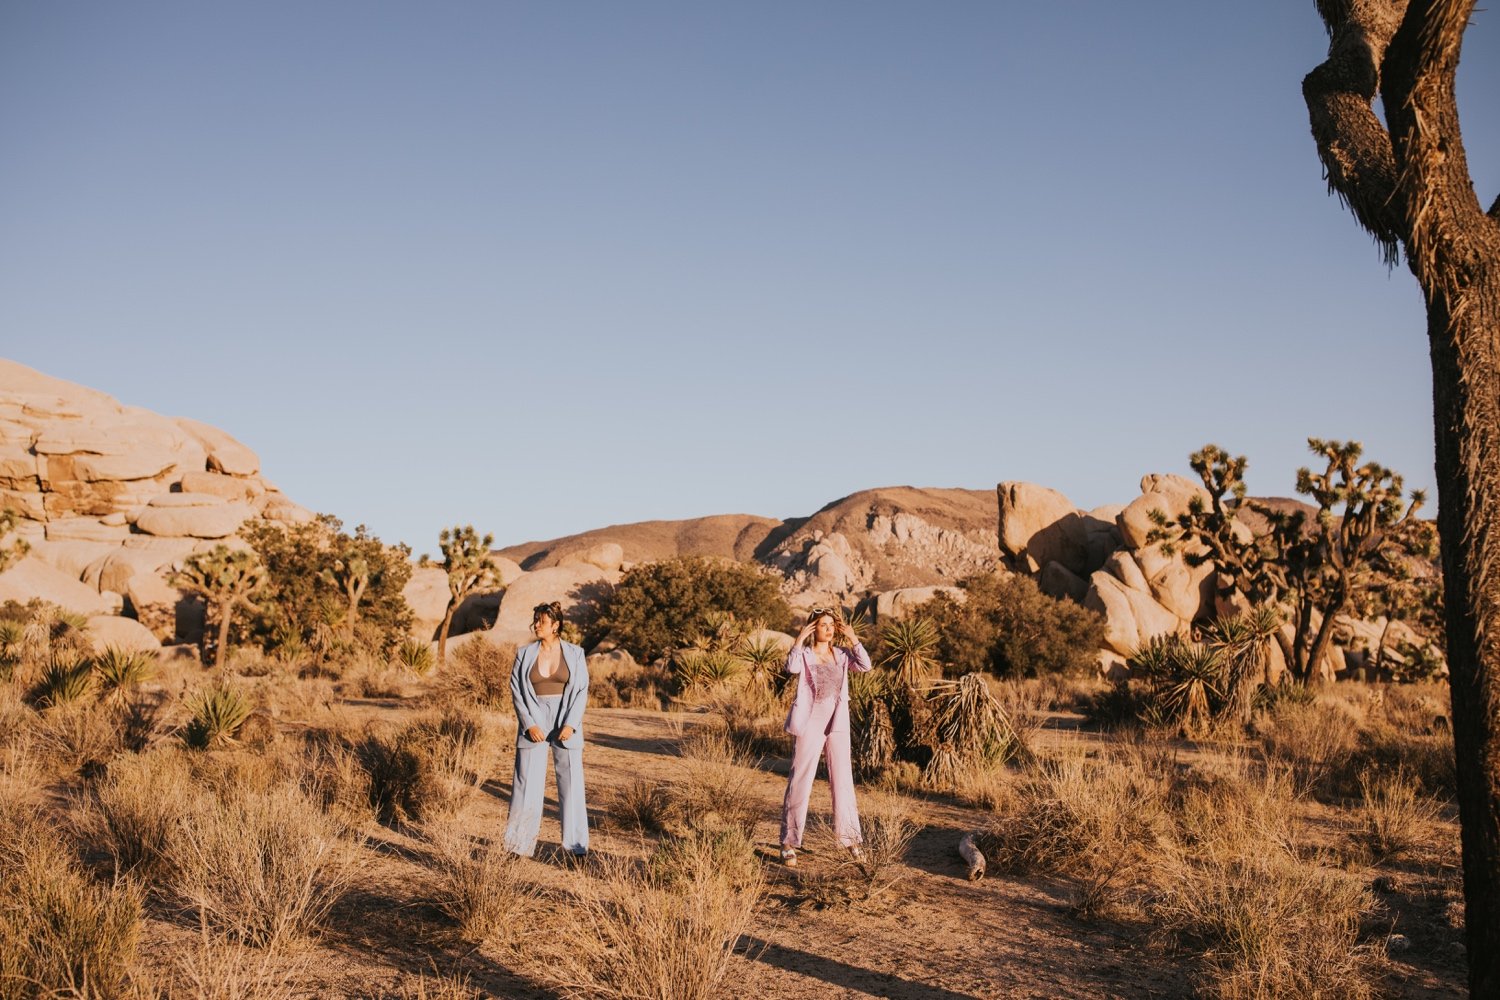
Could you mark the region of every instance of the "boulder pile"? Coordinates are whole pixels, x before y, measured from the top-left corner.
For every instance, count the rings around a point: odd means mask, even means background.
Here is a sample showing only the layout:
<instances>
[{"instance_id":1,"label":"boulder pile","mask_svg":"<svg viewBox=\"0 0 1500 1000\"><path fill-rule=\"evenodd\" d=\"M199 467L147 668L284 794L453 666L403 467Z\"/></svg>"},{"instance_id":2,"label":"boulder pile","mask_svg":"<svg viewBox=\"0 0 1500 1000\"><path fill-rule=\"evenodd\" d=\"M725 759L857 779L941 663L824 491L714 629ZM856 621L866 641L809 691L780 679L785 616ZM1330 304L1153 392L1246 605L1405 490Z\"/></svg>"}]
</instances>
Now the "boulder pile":
<instances>
[{"instance_id":1,"label":"boulder pile","mask_svg":"<svg viewBox=\"0 0 1500 1000\"><path fill-rule=\"evenodd\" d=\"M41 598L88 616L126 615L159 641L171 641L193 625L193 602L167 582L186 557L220 543L243 544L235 534L253 518L296 524L314 517L260 476L260 462L253 451L223 431L187 418L170 418L119 402L107 394L45 375L18 363L0 359L0 505L20 516L14 533L29 544L29 553L0 576L0 600ZM141 631L101 622L96 632L139 646L145 642Z\"/></svg>"}]
</instances>

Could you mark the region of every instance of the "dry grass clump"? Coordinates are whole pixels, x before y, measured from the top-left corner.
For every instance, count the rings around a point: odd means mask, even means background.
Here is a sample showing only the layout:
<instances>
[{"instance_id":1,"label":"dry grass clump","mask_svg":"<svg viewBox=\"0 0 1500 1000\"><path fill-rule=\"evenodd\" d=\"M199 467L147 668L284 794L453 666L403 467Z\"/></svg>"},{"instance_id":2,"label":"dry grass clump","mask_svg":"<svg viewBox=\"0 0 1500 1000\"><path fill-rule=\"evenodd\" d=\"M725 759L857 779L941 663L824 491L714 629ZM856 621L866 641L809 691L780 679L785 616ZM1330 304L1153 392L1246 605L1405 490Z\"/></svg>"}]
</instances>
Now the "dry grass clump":
<instances>
[{"instance_id":1,"label":"dry grass clump","mask_svg":"<svg viewBox=\"0 0 1500 1000\"><path fill-rule=\"evenodd\" d=\"M227 784L189 803L165 850L171 888L209 926L248 944L276 948L313 934L353 877L337 824L318 809L317 804L295 785L282 785L265 791Z\"/></svg>"},{"instance_id":2,"label":"dry grass clump","mask_svg":"<svg viewBox=\"0 0 1500 1000\"><path fill-rule=\"evenodd\" d=\"M655 780L638 778L617 788L612 798L608 813L620 826L643 833L661 833L674 825L677 817L676 802L668 787Z\"/></svg>"},{"instance_id":3,"label":"dry grass clump","mask_svg":"<svg viewBox=\"0 0 1500 1000\"><path fill-rule=\"evenodd\" d=\"M0 944L0 1000L57 996L113 998L122 995L137 946L141 916L140 890L128 882L104 885L92 880L42 817L0 802Z\"/></svg>"},{"instance_id":4,"label":"dry grass clump","mask_svg":"<svg viewBox=\"0 0 1500 1000\"><path fill-rule=\"evenodd\" d=\"M1358 742L1359 727L1364 716L1343 699L1327 697L1307 702L1291 701L1277 704L1273 714L1259 723L1265 750L1269 759L1288 769L1301 795L1329 789L1347 769Z\"/></svg>"},{"instance_id":5,"label":"dry grass clump","mask_svg":"<svg viewBox=\"0 0 1500 1000\"><path fill-rule=\"evenodd\" d=\"M252 948L240 942L216 938L204 927L195 948L187 954L179 957L175 964L175 983L165 991L167 996L184 1000L289 1000L306 994L295 986L305 967L305 960L300 958L288 962L282 955Z\"/></svg>"},{"instance_id":6,"label":"dry grass clump","mask_svg":"<svg viewBox=\"0 0 1500 1000\"><path fill-rule=\"evenodd\" d=\"M304 785L310 796L320 803L325 813L337 822L346 834L356 831L375 816L371 786L371 777L354 746L330 734L319 733L318 737L309 740L304 748L301 763L304 776Z\"/></svg>"},{"instance_id":7,"label":"dry grass clump","mask_svg":"<svg viewBox=\"0 0 1500 1000\"><path fill-rule=\"evenodd\" d=\"M733 827L747 831L751 830L763 811L753 789L756 760L735 742L723 728L703 727L680 743L680 779L673 787L673 797L682 816L693 829L715 831Z\"/></svg>"},{"instance_id":8,"label":"dry grass clump","mask_svg":"<svg viewBox=\"0 0 1500 1000\"><path fill-rule=\"evenodd\" d=\"M496 843L477 843L446 825L429 827L426 832L434 849L434 869L438 881L437 900L439 908L457 923L465 939L478 943L509 943L509 937L520 929L521 919L536 896L535 889L521 878L525 862Z\"/></svg>"},{"instance_id":9,"label":"dry grass clump","mask_svg":"<svg viewBox=\"0 0 1500 1000\"><path fill-rule=\"evenodd\" d=\"M658 711L664 709L670 701L667 693L673 682L673 673L669 665L638 664L631 660L626 664L615 663L609 658L596 658L590 665L590 700L592 705L604 708L628 707Z\"/></svg>"},{"instance_id":10,"label":"dry grass clump","mask_svg":"<svg viewBox=\"0 0 1500 1000\"><path fill-rule=\"evenodd\" d=\"M123 734L117 709L95 704L68 704L43 713L34 720L34 747L40 761L64 776L91 775L99 772L116 756L124 751Z\"/></svg>"},{"instance_id":11,"label":"dry grass clump","mask_svg":"<svg viewBox=\"0 0 1500 1000\"><path fill-rule=\"evenodd\" d=\"M441 687L448 693L463 701L488 709L507 709L510 705L510 673L516 653L514 645L497 645L480 636L450 652L446 664L442 665Z\"/></svg>"},{"instance_id":12,"label":"dry grass clump","mask_svg":"<svg viewBox=\"0 0 1500 1000\"><path fill-rule=\"evenodd\" d=\"M1437 818L1440 807L1435 801L1422 795L1409 775L1399 769L1393 773L1366 772L1359 777L1363 803L1358 813L1359 823L1355 837L1379 859L1403 856L1429 840L1430 826Z\"/></svg>"},{"instance_id":13,"label":"dry grass clump","mask_svg":"<svg viewBox=\"0 0 1500 1000\"><path fill-rule=\"evenodd\" d=\"M103 849L112 857L119 872L136 871L149 879L164 873L174 828L184 815L194 812L194 801L204 794L193 778L190 768L179 751L163 748L143 755L125 754L111 763L104 778L95 786L85 824Z\"/></svg>"},{"instance_id":14,"label":"dry grass clump","mask_svg":"<svg viewBox=\"0 0 1500 1000\"><path fill-rule=\"evenodd\" d=\"M898 897L897 890L913 873L904 863L905 854L918 830L907 801L897 796L866 796L861 823L864 840L858 858L841 845L831 826L820 822L814 828L815 856L824 856L835 859L831 867L799 871L794 893L790 900L793 905L810 904L817 908L840 907L867 910L890 904Z\"/></svg>"},{"instance_id":15,"label":"dry grass clump","mask_svg":"<svg viewBox=\"0 0 1500 1000\"><path fill-rule=\"evenodd\" d=\"M1315 1000L1361 1000L1374 995L1366 952L1357 942L1361 917L1374 903L1357 878L1339 870L1300 860L1286 849L1264 844L1260 850L1224 850L1202 844L1190 853L1176 854L1161 875L1158 896L1150 910L1164 928L1203 950L1208 967L1201 992L1223 1000L1260 1000L1271 997Z\"/></svg>"},{"instance_id":16,"label":"dry grass clump","mask_svg":"<svg viewBox=\"0 0 1500 1000\"><path fill-rule=\"evenodd\" d=\"M758 684L746 684L737 686L717 688L708 702L708 708L723 719L728 737L748 754L758 757L775 756L790 756L793 748L793 738L784 731L787 707L769 686Z\"/></svg>"},{"instance_id":17,"label":"dry grass clump","mask_svg":"<svg viewBox=\"0 0 1500 1000\"><path fill-rule=\"evenodd\" d=\"M358 748L358 755L369 777L369 797L382 823L403 820L425 822L455 814L475 792L487 767L492 748L480 716L466 709L452 706L446 710L427 713L392 733L369 732Z\"/></svg>"},{"instance_id":18,"label":"dry grass clump","mask_svg":"<svg viewBox=\"0 0 1500 1000\"><path fill-rule=\"evenodd\" d=\"M403 984L397 997L401 1000L484 1000L491 995L473 987L466 975L439 975L430 980L420 974L414 983Z\"/></svg>"},{"instance_id":19,"label":"dry grass clump","mask_svg":"<svg viewBox=\"0 0 1500 1000\"><path fill-rule=\"evenodd\" d=\"M755 991L735 965L734 948L755 922L755 909L763 888L758 868L725 867L720 841L712 837L683 838L673 861L671 879L621 863L607 862L597 867L597 877L581 881L571 930L541 972L565 997L613 1000L707 1000L735 993L754 996Z\"/></svg>"},{"instance_id":20,"label":"dry grass clump","mask_svg":"<svg viewBox=\"0 0 1500 1000\"><path fill-rule=\"evenodd\" d=\"M1078 884L1077 910L1088 914L1123 901L1129 890L1143 883L1145 870L1170 838L1168 807L1169 782L1139 754L1091 759L1075 756L1044 760L1016 784L1012 809L996 815L978 839L980 849L1003 869L1014 871L1042 871L1070 877Z\"/></svg>"}]
</instances>

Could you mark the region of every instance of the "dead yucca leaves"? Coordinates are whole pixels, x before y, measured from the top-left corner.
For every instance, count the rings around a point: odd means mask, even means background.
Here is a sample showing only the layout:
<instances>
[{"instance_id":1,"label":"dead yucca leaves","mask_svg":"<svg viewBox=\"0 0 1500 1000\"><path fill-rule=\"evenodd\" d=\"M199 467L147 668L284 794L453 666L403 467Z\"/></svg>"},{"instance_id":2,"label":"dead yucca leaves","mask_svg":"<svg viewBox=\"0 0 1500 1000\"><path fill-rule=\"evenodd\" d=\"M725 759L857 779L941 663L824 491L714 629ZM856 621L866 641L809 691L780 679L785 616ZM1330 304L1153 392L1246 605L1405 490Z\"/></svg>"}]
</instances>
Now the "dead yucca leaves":
<instances>
[{"instance_id":1,"label":"dead yucca leaves","mask_svg":"<svg viewBox=\"0 0 1500 1000\"><path fill-rule=\"evenodd\" d=\"M950 787L966 771L1020 757L1028 752L1004 708L991 692L982 674L966 674L955 681L936 681L931 684L928 697L932 704L931 726L935 740L932 757L924 775L925 779L939 787Z\"/></svg>"},{"instance_id":2,"label":"dead yucca leaves","mask_svg":"<svg viewBox=\"0 0 1500 1000\"><path fill-rule=\"evenodd\" d=\"M758 866L730 877L715 850L713 837L684 837L674 863L674 878L665 882L649 871L606 860L595 869L596 877L579 882L579 897L567 938L556 942L556 953L549 955L543 973L566 997L612 1000L707 1000L735 993L753 996L755 991L735 971L734 949L755 923L755 908L763 888Z\"/></svg>"},{"instance_id":3,"label":"dead yucca leaves","mask_svg":"<svg viewBox=\"0 0 1500 1000\"><path fill-rule=\"evenodd\" d=\"M520 928L522 917L535 897L535 889L522 878L525 862L497 843L479 843L447 826L433 826L426 831L434 852L434 871L437 877L437 900L439 908L457 923L465 939L478 943L497 942L507 931L514 932Z\"/></svg>"}]
</instances>

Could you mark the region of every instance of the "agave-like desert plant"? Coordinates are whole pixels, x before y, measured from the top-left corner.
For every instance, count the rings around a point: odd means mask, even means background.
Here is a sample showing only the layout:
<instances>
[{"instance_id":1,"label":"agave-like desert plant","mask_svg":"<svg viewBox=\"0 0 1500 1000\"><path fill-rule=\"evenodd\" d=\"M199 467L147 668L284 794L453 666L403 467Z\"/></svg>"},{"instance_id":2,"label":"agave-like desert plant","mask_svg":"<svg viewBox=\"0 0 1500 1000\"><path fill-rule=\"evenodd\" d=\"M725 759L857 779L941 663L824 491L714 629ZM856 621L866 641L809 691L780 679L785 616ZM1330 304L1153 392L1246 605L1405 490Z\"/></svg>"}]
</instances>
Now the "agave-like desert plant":
<instances>
[{"instance_id":1,"label":"agave-like desert plant","mask_svg":"<svg viewBox=\"0 0 1500 1000\"><path fill-rule=\"evenodd\" d=\"M135 688L155 675L158 664L158 658L147 650L128 650L110 646L93 657L93 667L102 695L118 700L124 698Z\"/></svg>"},{"instance_id":2,"label":"agave-like desert plant","mask_svg":"<svg viewBox=\"0 0 1500 1000\"><path fill-rule=\"evenodd\" d=\"M251 703L240 690L221 684L216 684L201 691L190 703L191 718L185 727L182 736L184 744L197 749L207 749L231 740L252 711Z\"/></svg>"},{"instance_id":3,"label":"agave-like desert plant","mask_svg":"<svg viewBox=\"0 0 1500 1000\"><path fill-rule=\"evenodd\" d=\"M901 681L911 687L916 687L919 681L929 676L937 666L936 654L938 645L938 631L930 619L920 616L914 616L892 620L883 624L880 630L882 647L886 651L881 663L893 667Z\"/></svg>"},{"instance_id":4,"label":"agave-like desert plant","mask_svg":"<svg viewBox=\"0 0 1500 1000\"><path fill-rule=\"evenodd\" d=\"M79 701L89 694L93 686L92 665L88 660L65 652L52 655L33 691L33 699L39 706L52 707Z\"/></svg>"},{"instance_id":5,"label":"agave-like desert plant","mask_svg":"<svg viewBox=\"0 0 1500 1000\"><path fill-rule=\"evenodd\" d=\"M787 653L775 639L768 637L755 639L744 639L737 647L736 654L749 670L752 679L759 684L769 687L787 659Z\"/></svg>"},{"instance_id":6,"label":"agave-like desert plant","mask_svg":"<svg viewBox=\"0 0 1500 1000\"><path fill-rule=\"evenodd\" d=\"M424 676L430 673L436 662L431 646L427 643L415 638L408 638L397 648L396 657L402 667L419 676Z\"/></svg>"}]
</instances>

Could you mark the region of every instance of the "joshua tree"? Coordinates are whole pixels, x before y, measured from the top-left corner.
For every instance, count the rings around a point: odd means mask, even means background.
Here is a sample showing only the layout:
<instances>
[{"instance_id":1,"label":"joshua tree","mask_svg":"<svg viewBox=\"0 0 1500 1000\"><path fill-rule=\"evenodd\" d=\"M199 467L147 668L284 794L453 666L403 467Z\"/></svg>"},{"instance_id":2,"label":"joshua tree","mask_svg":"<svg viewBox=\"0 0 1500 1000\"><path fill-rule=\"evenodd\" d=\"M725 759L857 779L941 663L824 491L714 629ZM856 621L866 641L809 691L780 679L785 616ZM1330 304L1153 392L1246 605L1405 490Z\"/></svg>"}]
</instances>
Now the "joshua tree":
<instances>
[{"instance_id":1,"label":"joshua tree","mask_svg":"<svg viewBox=\"0 0 1500 1000\"><path fill-rule=\"evenodd\" d=\"M468 595L484 589L493 589L497 581L489 559L489 553L494 540L491 534L479 537L471 524L443 529L440 533L440 546L443 556L443 567L447 573L450 596L439 631L438 648L438 660L445 663L447 639L454 613Z\"/></svg>"},{"instance_id":2,"label":"joshua tree","mask_svg":"<svg viewBox=\"0 0 1500 1000\"><path fill-rule=\"evenodd\" d=\"M246 549L231 549L221 543L209 551L191 555L173 579L173 584L203 595L216 610L219 628L214 660L215 667L225 662L229 639L230 626L235 609L241 607L258 611L253 599L265 582L265 571L255 551Z\"/></svg>"},{"instance_id":3,"label":"joshua tree","mask_svg":"<svg viewBox=\"0 0 1500 1000\"><path fill-rule=\"evenodd\" d=\"M1309 448L1327 460L1323 472L1300 468L1295 489L1318 503L1318 511L1312 525L1303 511L1290 512L1245 499L1245 457L1232 458L1216 445L1208 445L1190 458L1210 498L1194 497L1185 511L1172 521L1159 511L1150 512L1155 527L1148 537L1170 555L1181 549L1186 562L1195 566L1214 561L1221 578L1221 594L1236 589L1254 606L1285 603L1294 619L1291 640L1278 636L1291 672L1301 681L1315 680L1332 636L1335 617L1363 598L1376 579L1376 570L1391 565L1395 551L1421 532L1415 514L1426 498L1415 490L1408 505L1403 503L1401 476L1373 462L1357 464L1363 451L1359 443L1309 439ZM1254 535L1235 513L1240 506L1256 511L1270 523L1270 531L1260 536ZM1231 492L1238 502L1229 506L1223 494Z\"/></svg>"},{"instance_id":4,"label":"joshua tree","mask_svg":"<svg viewBox=\"0 0 1500 1000\"><path fill-rule=\"evenodd\" d=\"M331 566L321 571L318 576L326 583L337 588L345 597L347 604L344 620L345 633L350 643L354 640L359 611L359 603L370 583L371 573L369 560L352 554L349 558L335 558Z\"/></svg>"},{"instance_id":5,"label":"joshua tree","mask_svg":"<svg viewBox=\"0 0 1500 1000\"><path fill-rule=\"evenodd\" d=\"M1476 0L1315 0L1330 37L1329 57L1302 81L1313 134L1330 187L1376 239L1391 267L1403 256L1424 294L1433 378L1436 473L1446 629L1464 866L1470 989L1473 996L1500 996L1500 574L1500 369L1496 369L1500 329L1500 196L1485 211L1470 176L1460 129L1455 81L1463 38ZM1378 95L1384 119L1372 106Z\"/></svg>"}]
</instances>

